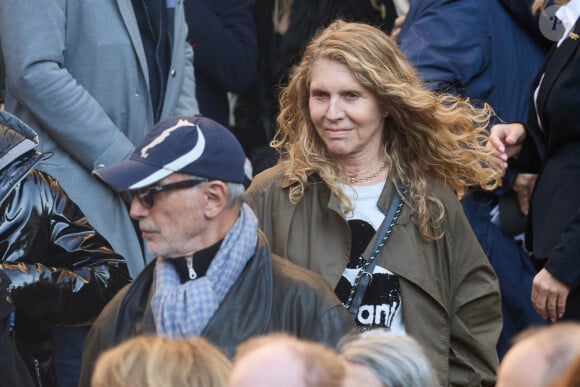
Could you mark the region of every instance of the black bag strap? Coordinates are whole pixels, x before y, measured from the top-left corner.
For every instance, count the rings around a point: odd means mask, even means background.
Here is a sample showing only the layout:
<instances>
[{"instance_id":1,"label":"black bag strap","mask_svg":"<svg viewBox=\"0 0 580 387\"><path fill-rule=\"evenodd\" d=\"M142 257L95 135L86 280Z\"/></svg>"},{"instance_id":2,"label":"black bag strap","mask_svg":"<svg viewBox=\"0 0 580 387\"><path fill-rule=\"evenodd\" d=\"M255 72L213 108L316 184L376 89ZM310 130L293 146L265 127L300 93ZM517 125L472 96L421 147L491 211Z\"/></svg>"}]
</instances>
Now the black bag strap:
<instances>
[{"instance_id":1,"label":"black bag strap","mask_svg":"<svg viewBox=\"0 0 580 387\"><path fill-rule=\"evenodd\" d=\"M379 255L383 247L386 243L401 212L404 202L396 189L395 194L384 219L377 231L377 236L373 250L369 259L361 269L358 274L352 287L347 301L344 305L355 319L357 315L368 286L372 280L374 270L379 259ZM407 190L405 189L402 195L406 195Z\"/></svg>"}]
</instances>

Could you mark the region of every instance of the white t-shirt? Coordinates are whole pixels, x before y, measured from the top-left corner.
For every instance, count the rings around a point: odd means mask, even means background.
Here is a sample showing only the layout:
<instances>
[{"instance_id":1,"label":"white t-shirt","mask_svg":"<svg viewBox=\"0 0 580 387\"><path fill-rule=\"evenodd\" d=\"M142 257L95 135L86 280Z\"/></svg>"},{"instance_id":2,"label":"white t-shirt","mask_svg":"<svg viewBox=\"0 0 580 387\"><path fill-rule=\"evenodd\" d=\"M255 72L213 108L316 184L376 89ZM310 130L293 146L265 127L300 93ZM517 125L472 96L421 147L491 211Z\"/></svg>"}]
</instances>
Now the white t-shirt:
<instances>
[{"instance_id":1,"label":"white t-shirt","mask_svg":"<svg viewBox=\"0 0 580 387\"><path fill-rule=\"evenodd\" d=\"M347 218L351 231L352 239L351 256L343 274L335 290L336 294L343 302L347 300L358 273L365 262L361 256L372 238L384 219L384 215L376 205L385 183L381 183L365 186L355 186L343 185L342 189L350 199L355 209ZM361 328L373 328L380 327L387 328L396 333L404 333L405 329L402 316L402 300L398 276L378 264L373 271L373 279L368 287L358 313L356 321Z\"/></svg>"}]
</instances>

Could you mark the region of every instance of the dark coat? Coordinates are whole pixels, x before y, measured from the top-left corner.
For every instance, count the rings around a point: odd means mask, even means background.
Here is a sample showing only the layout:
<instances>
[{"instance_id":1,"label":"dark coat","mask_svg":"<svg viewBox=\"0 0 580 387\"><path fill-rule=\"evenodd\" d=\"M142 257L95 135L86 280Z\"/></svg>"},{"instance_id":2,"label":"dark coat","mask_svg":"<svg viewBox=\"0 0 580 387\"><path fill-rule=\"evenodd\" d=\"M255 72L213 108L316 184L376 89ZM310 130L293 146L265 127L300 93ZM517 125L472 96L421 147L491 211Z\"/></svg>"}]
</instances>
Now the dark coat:
<instances>
[{"instance_id":1,"label":"dark coat","mask_svg":"<svg viewBox=\"0 0 580 387\"><path fill-rule=\"evenodd\" d=\"M229 357L233 356L236 345L251 337L272 332L287 332L303 339L321 342L334 347L342 336L352 329L354 322L348 311L344 308L327 283L319 275L297 266L271 253L264 236L260 231L257 249L238 279L231 288L201 335L215 345L221 348ZM86 339L83 356L80 386L89 386L95 361L101 352L139 334L155 333L152 325L143 322L147 317L146 312L150 305L155 265L154 261L147 266L131 285L127 286L115 296L96 321Z\"/></svg>"},{"instance_id":2,"label":"dark coat","mask_svg":"<svg viewBox=\"0 0 580 387\"><path fill-rule=\"evenodd\" d=\"M194 49L194 65L196 85L196 95L201 113L205 116L213 119L225 126L229 126L229 103L227 92L240 93L250 86L257 79L258 61L258 52L254 19L254 0L197 0L184 2L185 17L188 24L188 40Z\"/></svg>"},{"instance_id":3,"label":"dark coat","mask_svg":"<svg viewBox=\"0 0 580 387\"><path fill-rule=\"evenodd\" d=\"M10 281L6 274L0 270L0 362L1 366L0 373L0 377L3 385L25 387L34 386L34 382L25 362L22 358L17 348L13 331L14 304L9 290L8 289Z\"/></svg>"},{"instance_id":4,"label":"dark coat","mask_svg":"<svg viewBox=\"0 0 580 387\"><path fill-rule=\"evenodd\" d=\"M552 275L573 288L572 296L578 296L580 284L580 109L580 41L567 38L560 47L554 47L548 57L534 84L534 90L543 76L536 103L531 101L531 110L526 124L527 138L518 158L510 161L510 166L525 172L539 172L532 198L530 212L531 221L527 240L535 258L546 259L545 267ZM574 306L576 318L580 320L580 294ZM580 18L576 23L574 32L580 35ZM538 116L541 121L542 129L538 123ZM573 312L568 306L567 311Z\"/></svg>"},{"instance_id":5,"label":"dark coat","mask_svg":"<svg viewBox=\"0 0 580 387\"><path fill-rule=\"evenodd\" d=\"M521 24L516 22L512 13L498 0L466 0L460 1L438 0L413 0L399 37L401 49L412 64L416 67L422 78L435 89L449 91L471 98L474 103L488 102L502 120L509 122L524 120L527 115L527 100L530 85L545 56L545 49L535 36L531 35Z\"/></svg>"},{"instance_id":6,"label":"dark coat","mask_svg":"<svg viewBox=\"0 0 580 387\"><path fill-rule=\"evenodd\" d=\"M490 104L499 118L507 122L524 121L527 116L530 86L545 56L545 47L532 28L538 29L530 10L526 6L527 0L413 0L399 38L402 50L417 69L423 79L434 89L454 93L470 99L475 105ZM544 323L531 305L530 293L535 270L526 253L520 249L512 237L504 234L498 225L491 222L490 211L498 204L498 199L511 185L514 176L506 173L504 186L491 192L472 190L461 201L471 226L498 276L501 288L504 325L497 347L500 358L511 345L511 338L521 330L530 325ZM524 224L517 209L514 215L512 224ZM502 215L506 215L503 204L516 196L506 196L500 202ZM516 229L515 234L521 233L522 229Z\"/></svg>"},{"instance_id":7,"label":"dark coat","mask_svg":"<svg viewBox=\"0 0 580 387\"><path fill-rule=\"evenodd\" d=\"M116 292L130 280L125 259L112 251L108 242L91 228L82 212L68 197L54 178L33 168L44 157L32 149L38 142L33 130L23 125L13 125L17 130L7 125L7 120L16 119L1 111L3 123L0 127L0 212L3 216L0 225L0 262L2 266L2 276L9 284L0 288L0 292L8 291L13 301L15 324L8 334L15 336L22 356L34 375L38 372L47 377L51 374L50 367L45 365L45 355L49 360L51 356L51 331L54 326L90 324ZM3 362L0 371L0 381L4 382L15 369L4 366ZM4 327L6 321L3 312L0 319ZM10 351L10 347L2 345L2 351Z\"/></svg>"}]
</instances>

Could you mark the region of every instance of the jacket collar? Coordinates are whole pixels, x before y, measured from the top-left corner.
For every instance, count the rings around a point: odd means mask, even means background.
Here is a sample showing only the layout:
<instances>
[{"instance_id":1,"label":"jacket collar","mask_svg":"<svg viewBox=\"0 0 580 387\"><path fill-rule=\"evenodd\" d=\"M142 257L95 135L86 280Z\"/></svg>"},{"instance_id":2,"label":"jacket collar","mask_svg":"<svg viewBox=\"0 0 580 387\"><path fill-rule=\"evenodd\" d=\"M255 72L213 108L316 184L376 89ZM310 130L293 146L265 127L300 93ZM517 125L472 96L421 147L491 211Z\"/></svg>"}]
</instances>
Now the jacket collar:
<instances>
[{"instance_id":1,"label":"jacket collar","mask_svg":"<svg viewBox=\"0 0 580 387\"><path fill-rule=\"evenodd\" d=\"M38 136L30 127L8 112L0 111L0 170L11 164L15 160L36 147L39 143Z\"/></svg>"},{"instance_id":2,"label":"jacket collar","mask_svg":"<svg viewBox=\"0 0 580 387\"><path fill-rule=\"evenodd\" d=\"M44 159L43 155L34 151L29 151L30 155L25 155L17 159L0 171L0 203L2 203L11 191L38 163Z\"/></svg>"}]
</instances>

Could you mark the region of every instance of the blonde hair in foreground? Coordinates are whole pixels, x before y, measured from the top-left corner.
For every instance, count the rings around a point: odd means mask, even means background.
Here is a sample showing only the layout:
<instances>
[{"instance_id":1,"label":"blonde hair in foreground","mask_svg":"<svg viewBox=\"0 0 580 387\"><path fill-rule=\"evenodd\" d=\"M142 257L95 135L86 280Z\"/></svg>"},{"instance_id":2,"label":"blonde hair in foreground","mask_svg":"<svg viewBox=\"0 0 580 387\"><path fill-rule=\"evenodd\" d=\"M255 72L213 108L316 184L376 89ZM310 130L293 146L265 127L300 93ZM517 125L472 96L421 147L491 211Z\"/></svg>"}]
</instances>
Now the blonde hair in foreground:
<instances>
[{"instance_id":1,"label":"blonde hair in foreground","mask_svg":"<svg viewBox=\"0 0 580 387\"><path fill-rule=\"evenodd\" d=\"M226 387L231 370L231 363L218 349L203 338L196 337L185 339L170 339L157 336L139 336L128 340L117 346L103 353L97 360L92 378L91 387Z\"/></svg>"},{"instance_id":2,"label":"blonde hair in foreground","mask_svg":"<svg viewBox=\"0 0 580 387\"><path fill-rule=\"evenodd\" d=\"M431 240L442 237L441 225L444 215L443 205L437 197L427 194L427 177L431 176L449 185L460 198L468 187L475 186L490 190L500 185L501 173L489 166L493 164L492 148L487 145L487 128L492 112L488 105L480 109L473 106L467 100L451 95L437 94L427 90L412 66L389 38L381 30L365 24L345 22L338 20L317 35L307 47L302 60L292 71L289 83L282 91L280 97L280 113L277 119L279 130L272 144L280 153L286 176L292 184L289 195L290 201L295 204L300 201L308 184L308 176L317 173L337 197L346 212L352 211L352 205L340 188L341 166L335 161L318 135L309 116L309 89L313 64L322 59L339 62L349 68L359 83L375 95L383 112L388 112L383 133L383 143L392 181L407 184L409 188L407 202L414 210L414 219L424 239Z\"/></svg>"}]
</instances>

